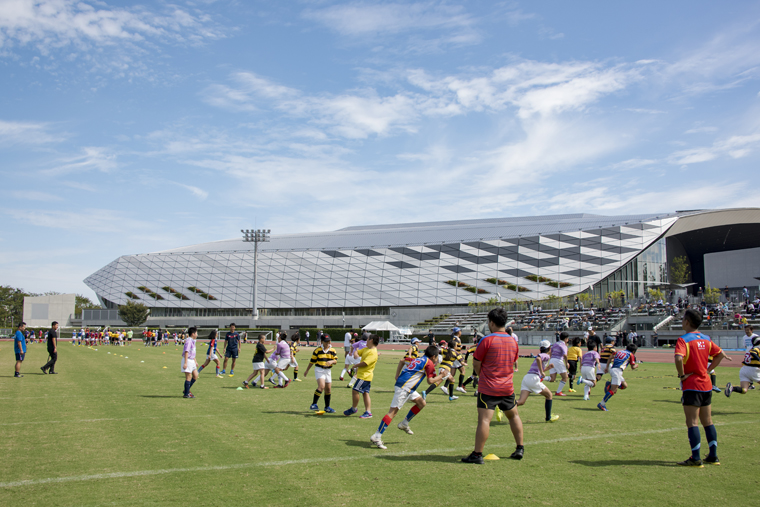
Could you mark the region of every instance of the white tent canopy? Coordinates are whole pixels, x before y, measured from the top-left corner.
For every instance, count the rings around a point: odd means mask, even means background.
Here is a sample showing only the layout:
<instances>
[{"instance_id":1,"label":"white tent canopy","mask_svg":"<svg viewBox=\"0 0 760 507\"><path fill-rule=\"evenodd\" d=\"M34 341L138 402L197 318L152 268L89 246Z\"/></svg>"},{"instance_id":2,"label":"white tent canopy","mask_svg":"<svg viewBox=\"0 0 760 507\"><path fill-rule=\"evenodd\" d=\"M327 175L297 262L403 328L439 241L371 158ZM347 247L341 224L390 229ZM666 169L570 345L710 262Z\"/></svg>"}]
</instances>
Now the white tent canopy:
<instances>
[{"instance_id":1,"label":"white tent canopy","mask_svg":"<svg viewBox=\"0 0 760 507\"><path fill-rule=\"evenodd\" d=\"M399 331L399 328L394 325L388 321L372 321L364 327L363 326L362 330L367 331Z\"/></svg>"}]
</instances>

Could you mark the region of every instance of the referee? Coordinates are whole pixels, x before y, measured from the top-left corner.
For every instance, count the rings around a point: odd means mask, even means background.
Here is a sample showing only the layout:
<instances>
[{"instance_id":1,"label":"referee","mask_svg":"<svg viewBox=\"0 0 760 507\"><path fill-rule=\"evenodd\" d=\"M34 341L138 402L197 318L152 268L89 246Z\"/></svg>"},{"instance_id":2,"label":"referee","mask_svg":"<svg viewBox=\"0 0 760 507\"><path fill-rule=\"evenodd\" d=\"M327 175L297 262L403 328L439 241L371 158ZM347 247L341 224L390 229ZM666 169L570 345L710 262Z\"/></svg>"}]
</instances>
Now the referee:
<instances>
[{"instance_id":1,"label":"referee","mask_svg":"<svg viewBox=\"0 0 760 507\"><path fill-rule=\"evenodd\" d=\"M58 330L58 322L53 321L51 325L51 329L47 334L47 348L50 359L41 369L44 374L58 374L53 370L57 361L57 352Z\"/></svg>"}]
</instances>

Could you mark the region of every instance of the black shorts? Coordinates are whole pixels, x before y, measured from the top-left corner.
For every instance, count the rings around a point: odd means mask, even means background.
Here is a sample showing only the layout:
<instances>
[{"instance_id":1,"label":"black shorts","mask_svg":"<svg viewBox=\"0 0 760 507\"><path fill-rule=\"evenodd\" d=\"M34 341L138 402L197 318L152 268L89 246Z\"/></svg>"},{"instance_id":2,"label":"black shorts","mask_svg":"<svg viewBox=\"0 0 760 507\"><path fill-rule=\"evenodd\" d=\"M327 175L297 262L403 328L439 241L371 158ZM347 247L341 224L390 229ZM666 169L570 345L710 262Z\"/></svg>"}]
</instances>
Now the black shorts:
<instances>
[{"instance_id":1,"label":"black shorts","mask_svg":"<svg viewBox=\"0 0 760 507\"><path fill-rule=\"evenodd\" d=\"M25 353L15 353L16 359L16 361L20 361L23 362L25 358Z\"/></svg>"},{"instance_id":2,"label":"black shorts","mask_svg":"<svg viewBox=\"0 0 760 507\"><path fill-rule=\"evenodd\" d=\"M568 369L569 375L574 376L576 376L577 372L577 360L568 360Z\"/></svg>"},{"instance_id":3,"label":"black shorts","mask_svg":"<svg viewBox=\"0 0 760 507\"><path fill-rule=\"evenodd\" d=\"M712 391L700 392L702 391L683 391L682 396L682 405L687 406L703 407L711 405L711 401Z\"/></svg>"},{"instance_id":4,"label":"black shorts","mask_svg":"<svg viewBox=\"0 0 760 507\"><path fill-rule=\"evenodd\" d=\"M226 358L230 358L237 359L238 357L238 350L231 351L229 349L225 351L225 356Z\"/></svg>"},{"instance_id":5,"label":"black shorts","mask_svg":"<svg viewBox=\"0 0 760 507\"><path fill-rule=\"evenodd\" d=\"M482 393L478 393L477 400L477 408L482 408L490 410L494 410L498 406L502 411L509 411L515 407L515 396L514 394L507 396L493 396Z\"/></svg>"}]
</instances>

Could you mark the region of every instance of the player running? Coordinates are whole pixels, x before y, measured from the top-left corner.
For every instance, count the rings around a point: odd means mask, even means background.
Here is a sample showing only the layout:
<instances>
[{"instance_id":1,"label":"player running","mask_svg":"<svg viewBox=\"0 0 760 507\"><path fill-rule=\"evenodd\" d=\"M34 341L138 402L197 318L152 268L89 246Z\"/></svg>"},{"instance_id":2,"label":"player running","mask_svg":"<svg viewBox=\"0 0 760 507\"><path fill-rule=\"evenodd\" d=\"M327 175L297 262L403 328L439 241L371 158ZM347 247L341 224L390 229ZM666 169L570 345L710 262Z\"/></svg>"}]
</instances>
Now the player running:
<instances>
[{"instance_id":1,"label":"player running","mask_svg":"<svg viewBox=\"0 0 760 507\"><path fill-rule=\"evenodd\" d=\"M629 363L634 370L638 368L634 354L637 350L637 346L632 343L627 345L626 350L617 352L612 362L608 362L605 374L609 371L612 381L608 381L605 386L605 395L603 401L596 406L603 411L608 411L606 404L611 397L616 394L618 388L625 390L628 386L623 377L623 372Z\"/></svg>"},{"instance_id":2,"label":"player running","mask_svg":"<svg viewBox=\"0 0 760 507\"><path fill-rule=\"evenodd\" d=\"M582 359L583 354L580 345L582 344L582 340L579 336L572 339L572 346L568 348L568 352L567 356L568 364L569 388L568 391L572 393L577 392L572 388L578 369L578 364Z\"/></svg>"},{"instance_id":3,"label":"player running","mask_svg":"<svg viewBox=\"0 0 760 507\"><path fill-rule=\"evenodd\" d=\"M199 375L205 367L209 365L211 361L214 361L216 365L216 378L223 378L219 371L220 363L218 358L217 349L217 331L213 330L208 334L209 344L206 361L198 369Z\"/></svg>"},{"instance_id":4,"label":"player running","mask_svg":"<svg viewBox=\"0 0 760 507\"><path fill-rule=\"evenodd\" d=\"M300 335L295 335L290 345L291 360L290 365L293 369L293 380L301 383L301 379L298 379L298 363L296 357L297 352L300 350L299 347Z\"/></svg>"},{"instance_id":5,"label":"player running","mask_svg":"<svg viewBox=\"0 0 760 507\"><path fill-rule=\"evenodd\" d=\"M590 400L590 389L596 385L596 374L600 359L600 354L596 351L597 345L596 341L589 340L587 343L587 352L582 356L581 369L581 376L578 378L577 385L584 385L584 400Z\"/></svg>"},{"instance_id":6,"label":"player running","mask_svg":"<svg viewBox=\"0 0 760 507\"><path fill-rule=\"evenodd\" d=\"M438 352L436 345L432 345L426 348L423 356L412 360L405 365L399 363L396 374L396 381L394 389L394 396L388 413L384 416L380 425L377 430L370 438L370 443L380 449L387 449L382 440L382 435L395 416L409 399L415 404L397 427L408 434L414 435L408 423L426 406L425 400L415 391L425 377L430 385L434 385L442 380L444 374L435 375L435 364L437 360Z\"/></svg>"},{"instance_id":7,"label":"player running","mask_svg":"<svg viewBox=\"0 0 760 507\"><path fill-rule=\"evenodd\" d=\"M600 355L599 366L598 366L596 379L598 383L599 382L607 370L608 362L614 357L617 352L614 346L614 339L611 337L607 337L605 340L605 344Z\"/></svg>"},{"instance_id":8,"label":"player running","mask_svg":"<svg viewBox=\"0 0 760 507\"><path fill-rule=\"evenodd\" d=\"M185 380L183 394L183 398L195 398L190 389L198 378L198 373L196 369L196 363L195 359L196 355L196 350L195 341L197 337L197 327L190 327L188 330L188 337L185 342L182 357L182 372L185 373Z\"/></svg>"},{"instance_id":9,"label":"player running","mask_svg":"<svg viewBox=\"0 0 760 507\"><path fill-rule=\"evenodd\" d=\"M315 366L315 376L317 383L317 388L314 393L313 402L309 408L315 411L319 409L318 404L319 399L324 392L325 413L333 413L336 411L330 407L332 378L331 377L331 369L337 362L337 354L335 350L331 345L331 339L329 335L325 334L321 338L321 345L314 350L304 375L305 377L313 366Z\"/></svg>"},{"instance_id":10,"label":"player running","mask_svg":"<svg viewBox=\"0 0 760 507\"><path fill-rule=\"evenodd\" d=\"M540 394L545 397L545 408L546 422L553 422L559 419L559 415L552 415L552 406L553 400L551 391L543 384L542 380L544 376L544 369L551 359L548 353L551 348L551 343L547 340L540 342L540 352L526 374L522 379L520 397L516 403L517 407L525 404L531 392L535 394Z\"/></svg>"},{"instance_id":11,"label":"player running","mask_svg":"<svg viewBox=\"0 0 760 507\"><path fill-rule=\"evenodd\" d=\"M568 371L567 364L569 336L567 332L562 332L560 335L560 341L554 343L551 347L551 358L548 365L556 372L551 373L551 382L554 382L556 378L556 374L559 373L561 378L556 394L558 396L563 397L567 395L562 392L568 381Z\"/></svg>"},{"instance_id":12,"label":"player running","mask_svg":"<svg viewBox=\"0 0 760 507\"><path fill-rule=\"evenodd\" d=\"M760 382L760 337L755 336L753 340L752 347L745 354L740 371L740 386L733 386L729 381L725 389L725 395L729 398L732 392L736 392L742 394L746 394L752 382Z\"/></svg>"},{"instance_id":13,"label":"player running","mask_svg":"<svg viewBox=\"0 0 760 507\"><path fill-rule=\"evenodd\" d=\"M453 395L453 390L454 374L453 365L458 356L454 340L447 342L442 342L447 347L444 349L439 349L439 374L441 380L445 379L445 384L439 388L448 396L450 401L455 401L459 397ZM423 393L423 400L438 386L438 382L430 385L427 390Z\"/></svg>"}]
</instances>

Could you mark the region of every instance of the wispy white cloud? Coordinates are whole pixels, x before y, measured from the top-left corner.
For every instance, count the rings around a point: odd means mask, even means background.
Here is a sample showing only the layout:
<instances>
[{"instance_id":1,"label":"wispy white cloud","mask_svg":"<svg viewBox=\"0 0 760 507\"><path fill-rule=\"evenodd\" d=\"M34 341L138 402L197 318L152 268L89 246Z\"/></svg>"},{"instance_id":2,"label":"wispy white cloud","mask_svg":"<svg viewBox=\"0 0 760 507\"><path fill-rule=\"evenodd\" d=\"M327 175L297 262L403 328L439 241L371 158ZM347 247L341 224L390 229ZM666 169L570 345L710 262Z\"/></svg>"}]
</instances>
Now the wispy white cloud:
<instances>
[{"instance_id":1,"label":"wispy white cloud","mask_svg":"<svg viewBox=\"0 0 760 507\"><path fill-rule=\"evenodd\" d=\"M0 144L5 145L19 145L57 143L62 141L67 137L61 134L52 133L49 124L36 122L21 122L0 120Z\"/></svg>"},{"instance_id":2,"label":"wispy white cloud","mask_svg":"<svg viewBox=\"0 0 760 507\"><path fill-rule=\"evenodd\" d=\"M115 154L111 152L108 148L100 147L83 147L80 155L60 159L53 168L42 170L42 174L53 175L58 175L95 170L106 173L116 169L118 165Z\"/></svg>"},{"instance_id":3,"label":"wispy white cloud","mask_svg":"<svg viewBox=\"0 0 760 507\"><path fill-rule=\"evenodd\" d=\"M703 126L705 127L698 127L687 130L684 132L685 134L706 133L716 132L718 130L717 127L707 126Z\"/></svg>"},{"instance_id":4,"label":"wispy white cloud","mask_svg":"<svg viewBox=\"0 0 760 507\"><path fill-rule=\"evenodd\" d=\"M699 163L714 160L721 156L726 156L736 159L745 157L754 151L760 149L760 132L746 135L737 135L715 141L712 146L692 148L675 152L668 158L671 164L685 165Z\"/></svg>"},{"instance_id":5,"label":"wispy white cloud","mask_svg":"<svg viewBox=\"0 0 760 507\"><path fill-rule=\"evenodd\" d=\"M122 210L98 209L86 209L79 211L72 211L56 209L52 210L18 209L6 209L2 210L13 219L32 226L55 229L70 230L93 233L122 233L126 232L133 234L138 231L152 231L156 229L156 223L152 222L132 219L125 215Z\"/></svg>"},{"instance_id":6,"label":"wispy white cloud","mask_svg":"<svg viewBox=\"0 0 760 507\"><path fill-rule=\"evenodd\" d=\"M55 201L59 201L63 199L60 196L41 191L29 190L24 191L22 190L12 191L11 195L16 198L22 200L29 200L46 202Z\"/></svg>"},{"instance_id":7,"label":"wispy white cloud","mask_svg":"<svg viewBox=\"0 0 760 507\"><path fill-rule=\"evenodd\" d=\"M191 194L197 197L201 200L205 200L209 196L208 192L195 186L190 185L182 183L174 182L174 184L187 190L191 192Z\"/></svg>"}]
</instances>

